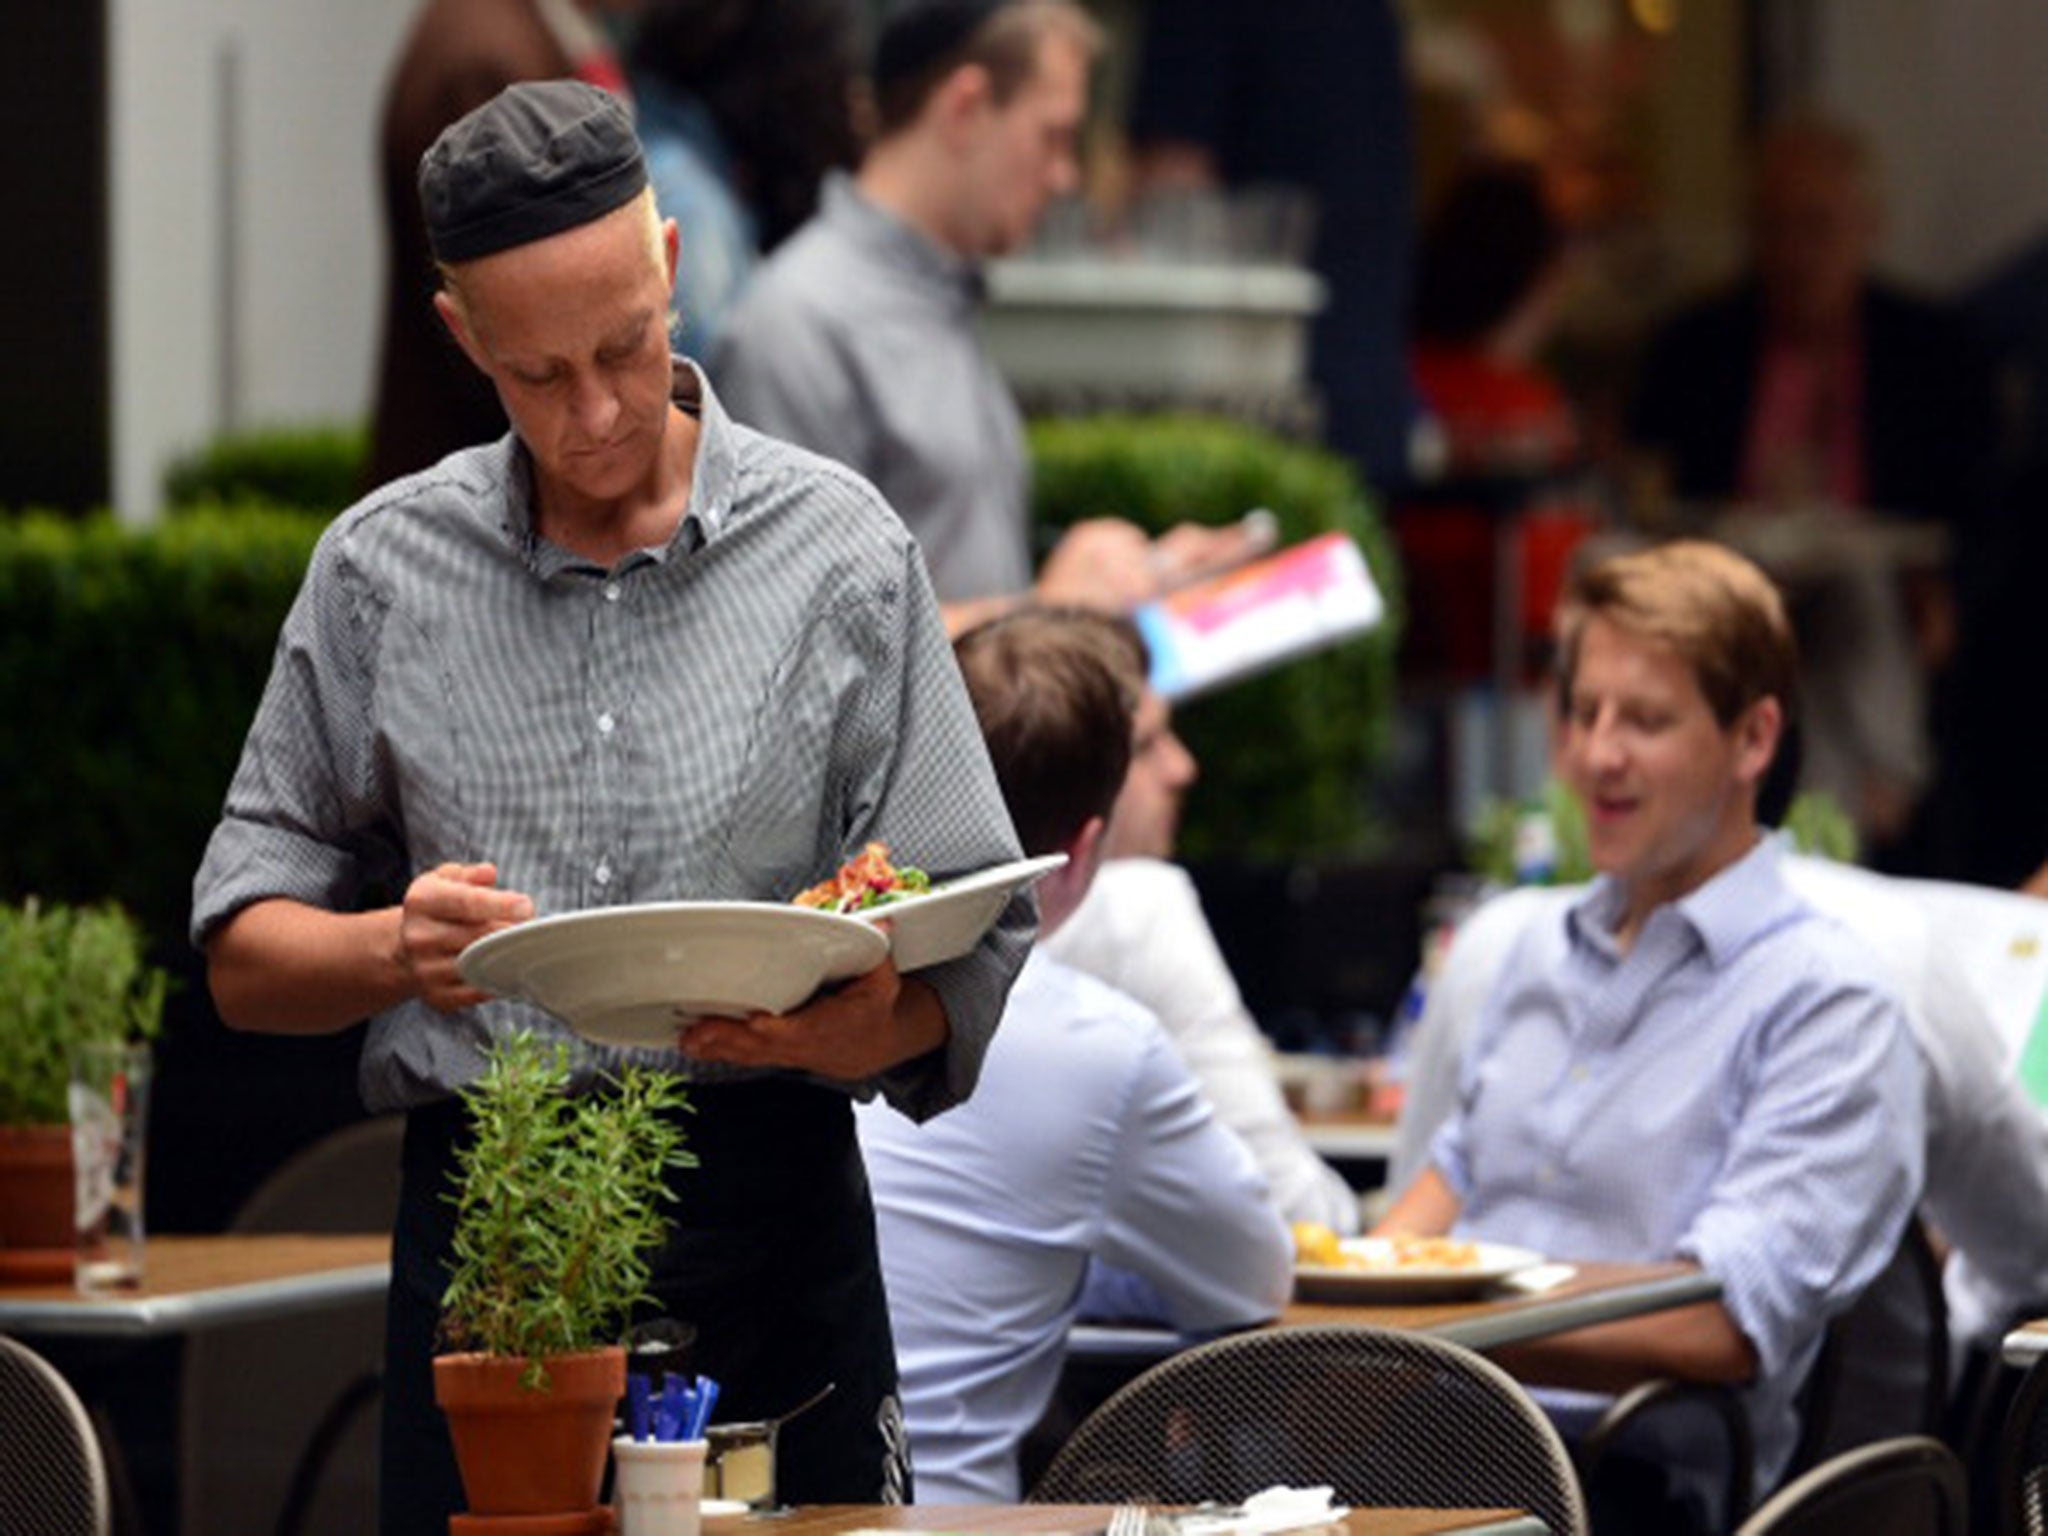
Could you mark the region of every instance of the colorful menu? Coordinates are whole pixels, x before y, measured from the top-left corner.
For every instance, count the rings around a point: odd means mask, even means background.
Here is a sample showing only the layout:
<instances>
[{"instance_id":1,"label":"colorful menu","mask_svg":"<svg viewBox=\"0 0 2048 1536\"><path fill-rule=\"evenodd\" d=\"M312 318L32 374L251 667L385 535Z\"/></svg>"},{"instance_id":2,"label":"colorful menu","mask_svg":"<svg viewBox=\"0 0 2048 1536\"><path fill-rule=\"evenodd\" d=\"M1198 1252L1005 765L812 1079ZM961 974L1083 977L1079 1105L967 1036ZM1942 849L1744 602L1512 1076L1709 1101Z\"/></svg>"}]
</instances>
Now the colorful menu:
<instances>
[{"instance_id":1,"label":"colorful menu","mask_svg":"<svg viewBox=\"0 0 2048 1536\"><path fill-rule=\"evenodd\" d=\"M1334 531L1178 590L1141 608L1134 616L1152 652L1152 685L1166 699L1180 702L1368 631L1384 617L1385 605L1359 545L1347 534Z\"/></svg>"}]
</instances>

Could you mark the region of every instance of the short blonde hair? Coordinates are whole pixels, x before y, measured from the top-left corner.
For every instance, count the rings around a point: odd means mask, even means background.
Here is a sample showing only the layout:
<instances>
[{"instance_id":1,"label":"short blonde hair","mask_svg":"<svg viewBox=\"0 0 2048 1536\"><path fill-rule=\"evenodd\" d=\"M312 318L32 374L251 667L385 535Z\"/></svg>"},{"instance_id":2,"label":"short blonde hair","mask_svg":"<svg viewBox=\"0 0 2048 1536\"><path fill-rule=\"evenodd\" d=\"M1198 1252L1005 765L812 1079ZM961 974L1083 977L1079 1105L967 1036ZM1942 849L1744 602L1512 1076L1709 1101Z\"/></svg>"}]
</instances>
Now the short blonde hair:
<instances>
[{"instance_id":1,"label":"short blonde hair","mask_svg":"<svg viewBox=\"0 0 2048 1536\"><path fill-rule=\"evenodd\" d=\"M1558 611L1560 696L1568 702L1586 624L1596 616L1627 632L1665 644L1685 662L1723 730L1731 727L1758 699L1774 697L1789 722L1795 709L1798 665L1795 639L1778 589L1755 564L1724 546L1700 540L1681 540L1606 558L1574 574Z\"/></svg>"}]
</instances>

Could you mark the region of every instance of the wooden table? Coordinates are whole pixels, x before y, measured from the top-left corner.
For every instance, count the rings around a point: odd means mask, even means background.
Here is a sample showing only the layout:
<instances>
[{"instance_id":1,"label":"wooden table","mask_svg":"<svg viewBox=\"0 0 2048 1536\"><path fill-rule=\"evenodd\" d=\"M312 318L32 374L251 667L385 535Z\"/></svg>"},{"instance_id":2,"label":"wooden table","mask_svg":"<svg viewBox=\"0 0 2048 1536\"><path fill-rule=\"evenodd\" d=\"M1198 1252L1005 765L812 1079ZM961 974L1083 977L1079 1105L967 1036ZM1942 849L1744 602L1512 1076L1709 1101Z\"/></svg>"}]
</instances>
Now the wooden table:
<instances>
[{"instance_id":1,"label":"wooden table","mask_svg":"<svg viewBox=\"0 0 2048 1536\"><path fill-rule=\"evenodd\" d=\"M1720 1282L1695 1267L1674 1263L1643 1265L1586 1263L1566 1282L1533 1296L1498 1287L1477 1300L1425 1304L1291 1303L1274 1326L1347 1323L1427 1332L1482 1352L1588 1326L1718 1299ZM1161 1359L1185 1347L1188 1341L1166 1329L1083 1326L1070 1330L1069 1353L1079 1359L1132 1361Z\"/></svg>"},{"instance_id":2,"label":"wooden table","mask_svg":"<svg viewBox=\"0 0 2048 1536\"><path fill-rule=\"evenodd\" d=\"M950 1536L1100 1536L1112 1512L1111 1506L1041 1505L997 1506L917 1505L913 1506L804 1506L766 1520L747 1519L728 1527L707 1526L725 1536L821 1536L844 1536L866 1530L946 1533ZM1470 1536L1541 1536L1548 1528L1530 1516L1510 1510L1354 1509L1339 1525L1323 1528L1356 1536L1434 1536L1457 1531Z\"/></svg>"},{"instance_id":3,"label":"wooden table","mask_svg":"<svg viewBox=\"0 0 2048 1536\"><path fill-rule=\"evenodd\" d=\"M275 1317L383 1295L388 1283L390 1239L380 1235L267 1235L151 1236L145 1248L145 1283L134 1291L86 1296L70 1285L0 1286L0 1332L26 1337L143 1339L208 1327Z\"/></svg>"}]
</instances>

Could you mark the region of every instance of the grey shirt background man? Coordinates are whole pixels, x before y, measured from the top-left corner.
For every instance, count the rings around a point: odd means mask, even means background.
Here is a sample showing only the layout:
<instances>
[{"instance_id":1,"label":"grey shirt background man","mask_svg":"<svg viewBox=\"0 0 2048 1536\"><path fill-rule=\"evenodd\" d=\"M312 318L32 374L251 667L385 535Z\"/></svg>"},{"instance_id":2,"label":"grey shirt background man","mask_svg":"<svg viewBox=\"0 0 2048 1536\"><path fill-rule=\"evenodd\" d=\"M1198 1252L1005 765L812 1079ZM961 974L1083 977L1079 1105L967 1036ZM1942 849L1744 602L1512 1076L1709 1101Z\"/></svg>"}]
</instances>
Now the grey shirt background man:
<instances>
[{"instance_id":1,"label":"grey shirt background man","mask_svg":"<svg viewBox=\"0 0 2048 1536\"><path fill-rule=\"evenodd\" d=\"M872 67L879 132L855 178L830 184L820 214L774 253L729 314L710 362L737 418L841 460L871 477L920 541L953 633L1031 596L1044 603L1124 612L1176 581L1251 552L1243 532L1183 526L1154 541L1127 521L1091 518L1068 530L1033 578L1028 515L1029 470L1018 409L975 333L980 263L1024 246L1050 200L1079 186L1077 139L1087 109L1089 67L1102 42L1098 26L1074 0L908 0L882 28Z\"/></svg>"}]
</instances>

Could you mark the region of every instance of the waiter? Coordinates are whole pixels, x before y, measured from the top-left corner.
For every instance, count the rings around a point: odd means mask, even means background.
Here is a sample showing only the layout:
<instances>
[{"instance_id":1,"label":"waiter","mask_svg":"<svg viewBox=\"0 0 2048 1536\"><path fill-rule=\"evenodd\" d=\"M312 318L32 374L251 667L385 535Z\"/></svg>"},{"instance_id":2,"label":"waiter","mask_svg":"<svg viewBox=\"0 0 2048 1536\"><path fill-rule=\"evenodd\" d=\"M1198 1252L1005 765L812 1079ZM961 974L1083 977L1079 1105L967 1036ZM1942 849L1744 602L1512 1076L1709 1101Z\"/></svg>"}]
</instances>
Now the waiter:
<instances>
[{"instance_id":1,"label":"waiter","mask_svg":"<svg viewBox=\"0 0 2048 1536\"><path fill-rule=\"evenodd\" d=\"M657 213L628 116L615 97L578 81L515 85L447 129L421 162L420 194L443 285L435 303L457 344L499 393L512 431L376 491L337 518L316 549L195 887L193 927L224 1020L274 1034L335 1032L369 1015L360 1084L367 1106L409 1115L389 1310L381 1491L383 1532L444 1532L461 1491L429 1376L453 1214L444 1196L464 1120L454 1094L481 1073L490 1043L523 1026L569 1040L584 1088L624 1057L570 1036L537 1010L466 987L456 957L476 937L539 914L669 899L786 899L871 838L942 874L1009 860L1019 853L914 544L866 480L730 421L702 373L666 348L679 236ZM696 1083L686 1132L701 1166L677 1175L677 1232L657 1262L657 1298L700 1329L699 1367L724 1382L729 1417L768 1416L830 1381L839 1389L783 1439L779 1491L793 1502L876 1502L907 1492L893 1358L849 1096L877 1094L922 1119L967 1096L1031 931L1029 906L1016 902L970 956L903 978L889 963L788 1015L699 1022L680 1031L676 1052L647 1053Z\"/></svg>"}]
</instances>

